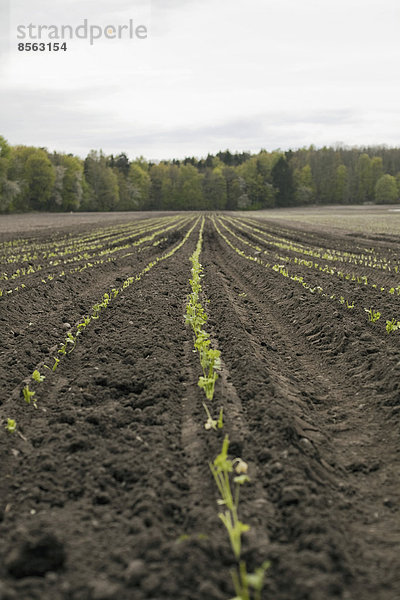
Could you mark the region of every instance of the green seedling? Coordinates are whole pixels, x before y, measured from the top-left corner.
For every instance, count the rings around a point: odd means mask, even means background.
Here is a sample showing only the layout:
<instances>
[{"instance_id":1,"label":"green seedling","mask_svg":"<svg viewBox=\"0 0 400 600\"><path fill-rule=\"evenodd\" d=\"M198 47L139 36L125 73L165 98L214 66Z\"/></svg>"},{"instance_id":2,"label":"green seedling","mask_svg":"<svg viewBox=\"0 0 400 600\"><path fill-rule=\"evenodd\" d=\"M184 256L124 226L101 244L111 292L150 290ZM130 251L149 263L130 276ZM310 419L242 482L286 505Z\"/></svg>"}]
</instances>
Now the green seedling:
<instances>
[{"instance_id":1,"label":"green seedling","mask_svg":"<svg viewBox=\"0 0 400 600\"><path fill-rule=\"evenodd\" d=\"M29 390L29 386L27 384L23 389L23 395L25 400L27 404L30 404L32 400L33 405L36 407L36 401L32 399L35 395L35 392Z\"/></svg>"},{"instance_id":2,"label":"green seedling","mask_svg":"<svg viewBox=\"0 0 400 600\"><path fill-rule=\"evenodd\" d=\"M66 351L67 347L65 342L58 351L58 353L64 356L65 354L66 356Z\"/></svg>"},{"instance_id":3,"label":"green seedling","mask_svg":"<svg viewBox=\"0 0 400 600\"><path fill-rule=\"evenodd\" d=\"M85 328L90 322L90 317L84 317L84 318L83 322L79 323L77 326L77 328L78 332L82 332L80 331Z\"/></svg>"},{"instance_id":4,"label":"green seedling","mask_svg":"<svg viewBox=\"0 0 400 600\"><path fill-rule=\"evenodd\" d=\"M212 400L214 393L215 383L218 377L218 373L214 372L211 377L206 377L200 376L198 382L198 386L203 389L205 393L208 400Z\"/></svg>"},{"instance_id":5,"label":"green seedling","mask_svg":"<svg viewBox=\"0 0 400 600\"><path fill-rule=\"evenodd\" d=\"M368 316L370 322L375 322L380 319L381 314L379 311L375 311L371 308L369 309L364 309Z\"/></svg>"},{"instance_id":6,"label":"green seedling","mask_svg":"<svg viewBox=\"0 0 400 600\"><path fill-rule=\"evenodd\" d=\"M400 325L400 321L396 321L396 319L392 319L391 321L387 320L386 323L386 330L388 334L399 329Z\"/></svg>"},{"instance_id":7,"label":"green seedling","mask_svg":"<svg viewBox=\"0 0 400 600\"><path fill-rule=\"evenodd\" d=\"M254 600L261 600L261 594L264 583L265 573L270 566L270 562L266 561L252 573L247 573L246 565L244 561L240 561L237 573L233 570L232 575L236 595L232 600L251 600L251 590L254 590Z\"/></svg>"},{"instance_id":8,"label":"green seedling","mask_svg":"<svg viewBox=\"0 0 400 600\"><path fill-rule=\"evenodd\" d=\"M38 370L35 370L32 375L32 379L37 382L40 383L44 381L45 377L43 374L42 376Z\"/></svg>"},{"instance_id":9,"label":"green seedling","mask_svg":"<svg viewBox=\"0 0 400 600\"><path fill-rule=\"evenodd\" d=\"M217 427L218 429L222 429L223 427L223 408L220 409L219 417L217 423Z\"/></svg>"},{"instance_id":10,"label":"green seedling","mask_svg":"<svg viewBox=\"0 0 400 600\"><path fill-rule=\"evenodd\" d=\"M72 333L68 333L67 336L66 340L66 344L68 344L72 345L72 347L69 351L68 354L70 354L74 349L76 345L76 337L74 337Z\"/></svg>"},{"instance_id":11,"label":"green seedling","mask_svg":"<svg viewBox=\"0 0 400 600\"><path fill-rule=\"evenodd\" d=\"M16 421L12 419L8 418L7 421L5 428L9 433L14 433L16 430Z\"/></svg>"},{"instance_id":12,"label":"green seedling","mask_svg":"<svg viewBox=\"0 0 400 600\"><path fill-rule=\"evenodd\" d=\"M212 418L209 410L207 405L203 402L203 406L205 410L207 416L207 420L204 426L206 430L210 430L211 429L215 430L224 428L223 427L223 408L220 409L220 411L219 416L217 420Z\"/></svg>"},{"instance_id":13,"label":"green seedling","mask_svg":"<svg viewBox=\"0 0 400 600\"><path fill-rule=\"evenodd\" d=\"M209 348L209 340L204 341L200 346L196 339L195 345L199 350L200 356L200 360L203 371L203 376L199 377L198 385L203 389L208 400L212 400L214 394L215 384L218 378L217 370L220 370L221 366L220 361L220 351Z\"/></svg>"},{"instance_id":14,"label":"green seedling","mask_svg":"<svg viewBox=\"0 0 400 600\"><path fill-rule=\"evenodd\" d=\"M69 332L66 337L64 343L58 351L58 353L64 356L71 353L74 349L76 345L76 338L73 334ZM72 347L68 352L68 345L72 345ZM53 370L55 370L54 367Z\"/></svg>"},{"instance_id":15,"label":"green seedling","mask_svg":"<svg viewBox=\"0 0 400 600\"><path fill-rule=\"evenodd\" d=\"M225 436L221 452L210 466L215 481L221 497L217 503L227 509L223 512L219 513L219 517L227 529L235 559L239 562L237 570L231 572L233 582L236 595L232 600L261 600L261 592L263 587L265 574L271 563L266 561L252 573L247 573L245 562L240 560L241 548L241 535L250 529L248 525L241 522L238 517L238 511L240 487L249 481L247 463L240 458L232 460L228 459L229 437Z\"/></svg>"},{"instance_id":16,"label":"green seedling","mask_svg":"<svg viewBox=\"0 0 400 600\"><path fill-rule=\"evenodd\" d=\"M237 475L232 477L234 470L234 463L228 458L229 440L228 436L225 436L221 452L209 466L212 473L221 497L218 501L218 504L225 507L225 511L219 513L219 517L227 530L229 537L232 549L236 559L239 560L241 551L241 540L242 534L249 530L249 525L242 523L238 517L238 508L239 502L240 486L249 481L248 475L242 471L247 464L240 459L241 467ZM232 478L233 490L231 483Z\"/></svg>"}]
</instances>

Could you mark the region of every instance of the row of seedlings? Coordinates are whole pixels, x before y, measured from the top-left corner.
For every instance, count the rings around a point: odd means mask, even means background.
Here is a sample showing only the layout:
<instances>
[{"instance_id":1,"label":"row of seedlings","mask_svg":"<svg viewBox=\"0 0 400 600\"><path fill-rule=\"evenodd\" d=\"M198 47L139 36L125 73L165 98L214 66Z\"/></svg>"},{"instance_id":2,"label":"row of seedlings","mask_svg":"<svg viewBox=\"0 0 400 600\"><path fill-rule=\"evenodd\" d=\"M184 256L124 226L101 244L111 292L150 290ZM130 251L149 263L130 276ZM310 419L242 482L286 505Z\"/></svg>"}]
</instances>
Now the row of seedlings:
<instances>
[{"instance_id":1,"label":"row of seedlings","mask_svg":"<svg viewBox=\"0 0 400 600\"><path fill-rule=\"evenodd\" d=\"M343 295L330 294L325 291L321 285L315 286L310 285L301 275L291 274L286 265L267 262L262 261L257 255L249 255L232 243L229 239L219 228L215 219L212 219L217 232L227 245L231 247L237 254L243 258L259 264L274 271L300 285L312 294L316 293L326 299L337 302L342 306L348 309L354 309L356 305L355 301L346 299ZM261 248L255 245L238 235L223 223L220 220L219 223L226 231L243 244L255 249L257 253L261 253ZM389 334L400 329L400 321L393 317L385 319L385 324L386 332ZM382 315L381 311L370 308L363 308L367 314L369 322L374 323L378 321Z\"/></svg>"},{"instance_id":2,"label":"row of seedlings","mask_svg":"<svg viewBox=\"0 0 400 600\"><path fill-rule=\"evenodd\" d=\"M285 250L295 253L301 253L312 257L310 259L300 258L296 256L292 257L286 256L282 259L276 251L275 255L284 261L332 275L336 276L344 281L349 281L359 285L369 285L373 288L382 292L385 291L393 296L395 294L400 295L400 285L392 285L395 279L397 271L397 265L391 268L389 264L384 262L382 269L387 271L384 275L387 282L385 286L372 282L367 274L359 274L353 270L352 272L347 272L327 264L319 263L314 260L315 256L324 260L337 260L337 256L332 254L332 251L328 249L323 253L321 248L318 252L311 249L307 250L300 246L289 241L284 244L271 242L265 238L267 234L257 235L261 230L243 223L237 219L229 219L224 217L222 220L228 222L237 229L245 233L249 234L255 239L260 241L264 244L273 245ZM354 259L355 264L361 265L360 268L364 269L372 265L364 265L360 260ZM269 250L262 250L260 247L259 251L269 255ZM360 256L355 254L351 256Z\"/></svg>"},{"instance_id":3,"label":"row of seedlings","mask_svg":"<svg viewBox=\"0 0 400 600\"><path fill-rule=\"evenodd\" d=\"M45 284L57 278L59 279L64 277L68 274L78 273L115 260L115 254L130 250L139 247L139 251L144 248L149 247L143 245L154 240L158 236L162 235L169 231L173 230L186 225L190 218L187 217L182 219L169 220L170 225L165 228L165 223L150 227L142 227L125 237L111 240L112 244L104 248L101 246L94 252L90 254L85 248L81 249L80 253L76 254L69 258L64 259L60 257L50 261L48 265L36 264L30 264L26 267L22 267L10 275L4 272L0 274L0 280L11 282L22 277L24 281L27 276L61 266L62 270L54 270L43 275L43 277L35 282ZM9 295L22 289L26 288L29 284L21 282L16 288L4 289L0 288L0 297ZM123 254L119 254L118 258L122 259L132 253L126 252ZM67 269L65 265L81 263L74 267ZM152 245L157 246L161 241L160 239L155 241ZM147 234L134 241L131 239L147 233Z\"/></svg>"},{"instance_id":4,"label":"row of seedlings","mask_svg":"<svg viewBox=\"0 0 400 600\"><path fill-rule=\"evenodd\" d=\"M218 515L226 529L237 566L231 573L236 596L233 600L260 600L266 572L270 563L266 561L252 573L248 573L246 563L241 557L242 535L249 530L249 525L242 522L239 517L240 487L251 480L247 474L248 466L246 462L240 458L230 459L228 455L229 451L229 436L225 435L221 451L209 466L219 493L218 505L223 507ZM204 392L208 403L213 401L215 386L221 366L220 351L211 347L210 335L204 328L207 318L207 314L201 303L201 280L204 276L203 268L200 262L203 240L204 218L203 216L196 247L190 258L192 264L190 284L191 292L188 297L185 319L187 324L191 326L194 336L194 347L199 356L203 374L199 376L198 385ZM217 419L212 417L210 406L204 401L203 404L207 418L205 425L206 430L217 430L223 428L223 410L221 406Z\"/></svg>"},{"instance_id":5,"label":"row of seedlings","mask_svg":"<svg viewBox=\"0 0 400 600\"><path fill-rule=\"evenodd\" d=\"M173 256L187 241L198 223L198 218L186 233L180 242L170 250L154 259L145 266L140 273L127 277L119 288L114 288L109 292L104 293L100 301L95 304L90 312L68 332L60 345L50 349L50 357L56 352L57 356L53 356L54 362L51 367L43 362L38 364L32 374L25 379L22 383L24 386L22 390L22 394L26 403L32 405L37 409L37 388L47 377L42 373L47 371L47 375L54 373L62 359L68 356L75 348L78 340L90 323L99 319L101 314L112 302L120 292L122 292L138 281L155 266L159 263ZM17 431L17 425L14 419L6 418L6 424L5 429L11 433Z\"/></svg>"}]
</instances>

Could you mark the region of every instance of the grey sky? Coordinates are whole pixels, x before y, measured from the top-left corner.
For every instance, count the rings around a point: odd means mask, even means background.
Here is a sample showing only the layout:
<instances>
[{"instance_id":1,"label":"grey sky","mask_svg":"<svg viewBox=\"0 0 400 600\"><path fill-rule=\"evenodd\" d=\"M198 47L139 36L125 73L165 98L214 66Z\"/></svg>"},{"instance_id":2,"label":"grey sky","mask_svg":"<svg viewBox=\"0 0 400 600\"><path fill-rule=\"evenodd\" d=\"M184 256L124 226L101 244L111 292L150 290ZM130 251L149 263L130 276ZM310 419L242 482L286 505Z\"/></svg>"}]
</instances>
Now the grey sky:
<instances>
[{"instance_id":1,"label":"grey sky","mask_svg":"<svg viewBox=\"0 0 400 600\"><path fill-rule=\"evenodd\" d=\"M13 144L30 144L85 155L92 147L110 153L127 152L132 158L139 155L157 159L193 155L202 156L228 147L233 151L283 148L342 143L350 145L384 144L400 146L400 86L398 72L400 60L400 4L395 0L204 0L84 0L0 0L0 132ZM146 24L149 29L148 39L98 40L91 46L87 40L67 40L68 52L17 52L17 25L81 25L85 19L94 26L121 25L132 19L135 25ZM11 6L9 24L5 19L7 6Z\"/></svg>"}]
</instances>

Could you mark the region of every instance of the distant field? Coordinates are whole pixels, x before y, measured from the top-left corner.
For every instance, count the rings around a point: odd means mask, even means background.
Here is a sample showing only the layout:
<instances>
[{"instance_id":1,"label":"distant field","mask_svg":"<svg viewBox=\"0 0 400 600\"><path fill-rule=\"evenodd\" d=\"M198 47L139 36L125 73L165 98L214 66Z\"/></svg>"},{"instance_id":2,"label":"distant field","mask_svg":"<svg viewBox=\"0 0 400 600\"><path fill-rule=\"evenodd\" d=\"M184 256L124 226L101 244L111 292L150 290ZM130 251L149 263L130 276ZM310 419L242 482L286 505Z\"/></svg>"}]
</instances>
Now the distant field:
<instances>
[{"instance_id":1,"label":"distant field","mask_svg":"<svg viewBox=\"0 0 400 600\"><path fill-rule=\"evenodd\" d=\"M251 600L393 600L400 597L400 540L399 499L400 457L400 214L385 207L350 207L217 215L130 213L46 215L17 215L0 219L0 597L22 600L227 600L235 595L230 571L237 569L239 555L250 573L269 560L262 595L251 594ZM230 479L240 464L242 479L238 515L251 529L240 536L241 546L237 554L218 513L225 510L209 466L221 451L225 435L229 436Z\"/></svg>"},{"instance_id":2,"label":"distant field","mask_svg":"<svg viewBox=\"0 0 400 600\"><path fill-rule=\"evenodd\" d=\"M4 235L8 234L12 235L31 232L35 234L46 232L50 235L52 229L58 230L61 228L71 228L71 232L74 227L82 230L87 226L96 225L98 226L116 224L146 218L153 216L172 215L176 213L122 212L92 212L58 213L43 213L39 212L35 213L0 215L0 234Z\"/></svg>"},{"instance_id":3,"label":"distant field","mask_svg":"<svg viewBox=\"0 0 400 600\"><path fill-rule=\"evenodd\" d=\"M279 220L287 222L293 222L299 225L307 225L316 228L337 228L350 231L361 232L372 235L381 233L400 235L400 205L389 205L387 206L346 206L318 207L286 209L276 209L265 211L257 211L257 217L264 219L268 219ZM240 213L243 215L250 213Z\"/></svg>"}]
</instances>

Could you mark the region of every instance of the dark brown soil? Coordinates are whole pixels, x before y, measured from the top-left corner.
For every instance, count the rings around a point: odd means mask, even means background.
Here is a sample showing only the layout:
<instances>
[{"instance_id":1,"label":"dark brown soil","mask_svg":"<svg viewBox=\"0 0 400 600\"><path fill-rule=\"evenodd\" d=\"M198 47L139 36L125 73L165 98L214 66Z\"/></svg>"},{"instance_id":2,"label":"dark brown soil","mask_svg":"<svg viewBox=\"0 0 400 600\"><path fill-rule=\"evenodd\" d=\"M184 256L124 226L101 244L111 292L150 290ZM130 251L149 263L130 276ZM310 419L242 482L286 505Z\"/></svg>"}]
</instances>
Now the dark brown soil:
<instances>
[{"instance_id":1,"label":"dark brown soil","mask_svg":"<svg viewBox=\"0 0 400 600\"><path fill-rule=\"evenodd\" d=\"M64 323L75 324L107 290L179 243L190 225L170 234L162 247L149 248L77 276L0 298L1 371L0 492L0 600L227 600L234 595L229 571L234 565L228 539L218 516L217 495L208 464L220 450L224 432L230 435L232 457L240 456L249 463L251 482L242 490L241 519L252 526L244 541L243 556L251 571L267 558L271 561L262 598L266 600L396 600L400 599L400 393L399 389L400 353L397 337L368 322L362 306L381 306L400 318L399 301L367 286L359 288L352 282L340 282L316 270L303 270L309 282L325 287L340 285L340 292L360 302L350 311L235 253L217 233L208 217L201 258L204 269L203 292L213 344L220 349L224 367L216 384L215 407L223 406L226 419L223 434L205 431L202 393L197 384L199 365L190 331L183 322L191 268L189 258L197 243L198 225L184 246L115 298L111 305L87 328L74 350L37 389L37 409L26 404L21 395L22 383L41 361L49 362L49 349L63 339ZM358 236L312 232L313 245L356 251ZM395 254L400 244L392 234L390 240L374 241L375 250ZM10 434L3 429L6 418L16 418L19 433ZM311 242L308 232L292 228L292 239ZM45 239L50 232L34 230L27 235ZM270 232L277 226L263 222L259 226ZM252 250L230 237L246 254Z\"/></svg>"}]
</instances>

